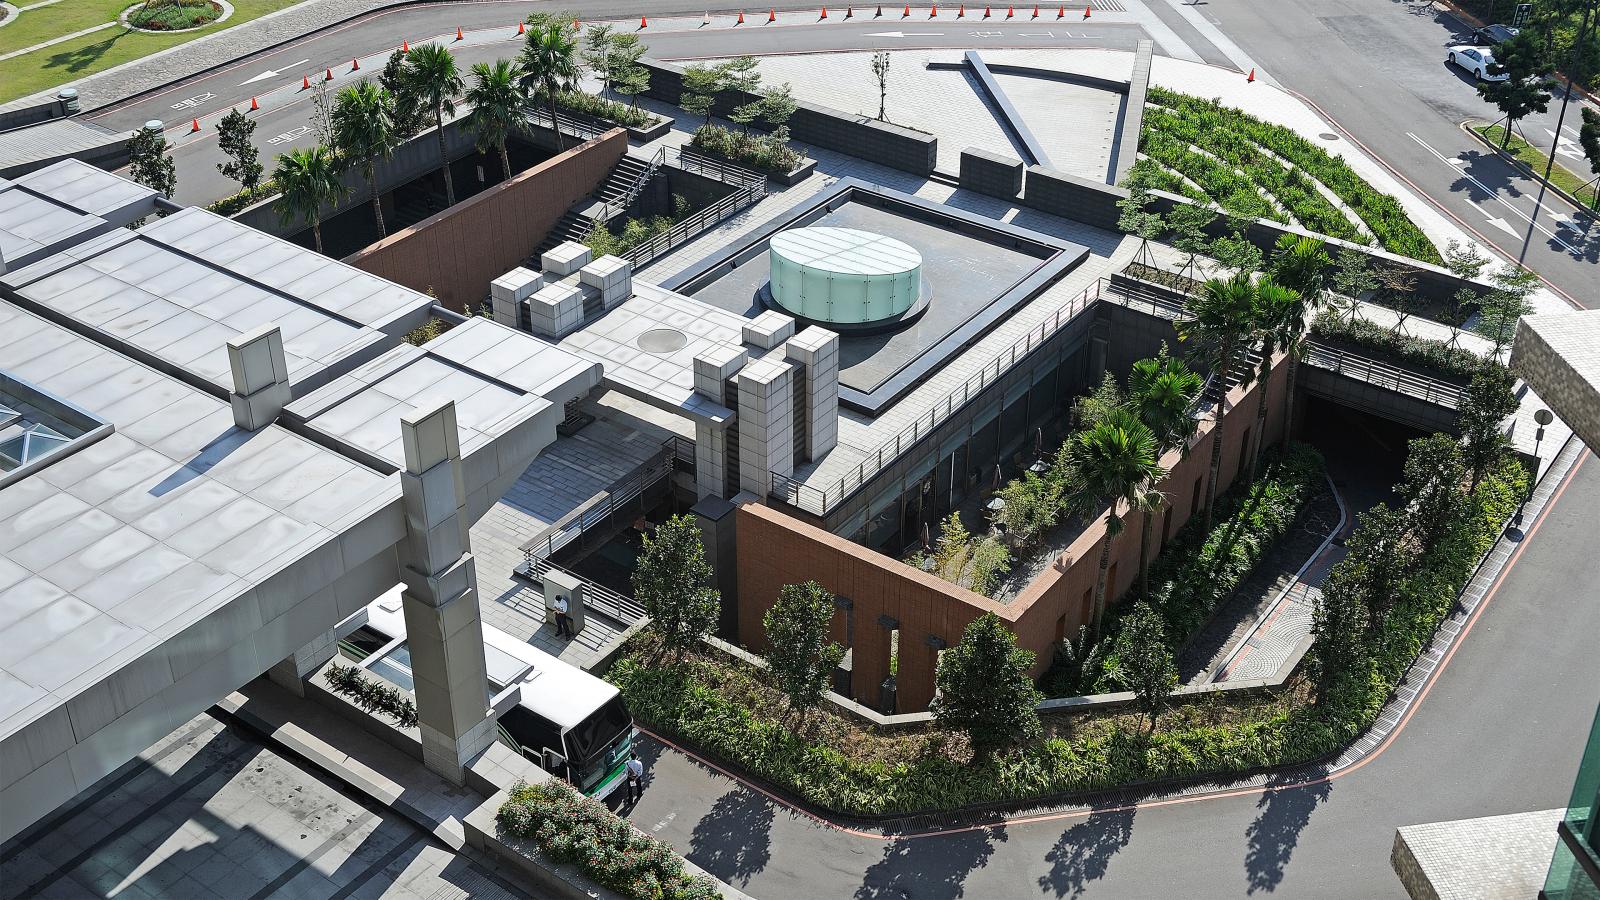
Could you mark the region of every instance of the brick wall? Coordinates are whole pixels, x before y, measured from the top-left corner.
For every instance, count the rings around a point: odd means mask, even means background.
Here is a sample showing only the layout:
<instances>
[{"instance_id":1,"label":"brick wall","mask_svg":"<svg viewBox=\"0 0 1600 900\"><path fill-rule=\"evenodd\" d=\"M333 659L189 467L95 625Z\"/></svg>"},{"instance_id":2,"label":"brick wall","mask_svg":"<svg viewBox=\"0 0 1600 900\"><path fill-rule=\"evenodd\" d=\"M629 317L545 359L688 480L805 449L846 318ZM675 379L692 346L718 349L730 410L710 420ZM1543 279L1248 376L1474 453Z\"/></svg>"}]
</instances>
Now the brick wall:
<instances>
[{"instance_id":1,"label":"brick wall","mask_svg":"<svg viewBox=\"0 0 1600 900\"><path fill-rule=\"evenodd\" d=\"M357 267L422 292L431 289L442 304L459 312L487 298L490 281L524 262L573 203L591 193L608 175L629 146L625 130L615 129L550 159L409 228L388 237L346 260Z\"/></svg>"},{"instance_id":2,"label":"brick wall","mask_svg":"<svg viewBox=\"0 0 1600 900\"><path fill-rule=\"evenodd\" d=\"M846 612L836 612L833 639L853 648L852 698L877 708L879 685L889 673L890 628L899 627L898 713L922 711L933 697L936 650L929 637L954 646L966 625L984 611L993 611L1013 627L1020 645L1036 653L1035 676L1048 667L1059 629L1070 635L1089 620L1089 599L1098 577L1099 550L1104 534L1103 514L1078 537L1065 554L1010 603L1000 603L949 583L772 508L748 502L738 507L736 529L738 547L762 547L761 553L741 553L738 567L739 641L759 653L767 647L760 620L784 585L814 579L836 595L849 600L850 635L846 634ZM1160 487L1172 505L1171 533L1175 534L1194 512L1194 479L1200 478L1203 504L1205 476L1209 468L1211 421L1206 421L1187 456L1174 450L1163 462L1171 471ZM1260 387L1236 387L1222 425L1224 438L1219 495L1240 475L1244 434L1254 431ZM1132 518L1111 546L1116 581L1108 586L1108 596L1120 597L1137 579L1140 521ZM1280 359L1268 383L1268 441L1281 440L1286 368ZM1162 517L1153 524L1152 560L1161 547Z\"/></svg>"}]
</instances>

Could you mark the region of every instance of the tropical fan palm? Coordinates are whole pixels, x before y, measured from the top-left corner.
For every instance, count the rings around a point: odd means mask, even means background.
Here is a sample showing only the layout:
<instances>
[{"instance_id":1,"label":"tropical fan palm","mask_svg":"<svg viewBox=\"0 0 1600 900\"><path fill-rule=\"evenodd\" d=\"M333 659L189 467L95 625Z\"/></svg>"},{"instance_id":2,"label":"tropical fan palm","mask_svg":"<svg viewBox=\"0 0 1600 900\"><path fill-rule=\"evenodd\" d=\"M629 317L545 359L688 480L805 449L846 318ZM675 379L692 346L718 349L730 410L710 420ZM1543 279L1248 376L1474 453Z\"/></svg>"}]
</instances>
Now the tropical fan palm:
<instances>
[{"instance_id":1,"label":"tropical fan palm","mask_svg":"<svg viewBox=\"0 0 1600 900\"><path fill-rule=\"evenodd\" d=\"M1193 407L1203 387L1203 379L1182 360L1169 356L1164 345L1158 355L1135 362L1129 378L1129 402L1137 416L1151 431L1155 439L1158 459L1169 450L1184 447L1197 428ZM1146 594L1152 520L1153 514L1165 500L1151 483L1147 492L1148 503L1143 515L1140 550L1140 592Z\"/></svg>"},{"instance_id":2,"label":"tropical fan palm","mask_svg":"<svg viewBox=\"0 0 1600 900\"><path fill-rule=\"evenodd\" d=\"M519 73L513 61L502 59L491 63L477 63L470 68L474 83L466 91L464 99L471 107L467 125L474 135L478 152L486 152L492 147L498 151L505 180L513 177L506 144L510 134L525 127L530 101L527 91L519 81Z\"/></svg>"},{"instance_id":3,"label":"tropical fan palm","mask_svg":"<svg viewBox=\"0 0 1600 900\"><path fill-rule=\"evenodd\" d=\"M1253 481L1257 472L1262 449L1265 445L1265 427L1268 403L1268 383L1273 367L1273 358L1277 351L1286 347L1291 335L1304 328L1305 305L1299 292L1279 284L1268 277L1264 277L1256 284L1256 318L1253 337L1262 343L1262 359L1254 376L1258 386L1258 402L1256 424L1252 431L1257 446L1251 452L1247 481Z\"/></svg>"},{"instance_id":4,"label":"tropical fan palm","mask_svg":"<svg viewBox=\"0 0 1600 900\"><path fill-rule=\"evenodd\" d=\"M543 92L551 118L558 150L562 149L563 137L556 123L556 102L559 91L570 89L577 79L576 43L573 37L571 22L553 19L528 29L525 45L518 59L521 83L532 93Z\"/></svg>"},{"instance_id":5,"label":"tropical fan palm","mask_svg":"<svg viewBox=\"0 0 1600 900\"><path fill-rule=\"evenodd\" d=\"M335 144L346 159L359 163L369 187L370 197L380 239L387 235L383 218L378 187L374 177L374 167L377 160L387 158L392 154L396 141L394 129L394 98L380 86L364 79L341 90L336 97L330 118Z\"/></svg>"},{"instance_id":6,"label":"tropical fan palm","mask_svg":"<svg viewBox=\"0 0 1600 900\"><path fill-rule=\"evenodd\" d=\"M1197 356L1209 367L1217 394L1212 435L1211 457L1202 528L1209 532L1218 485L1222 453L1222 423L1234 358L1254 328L1256 291L1248 273L1240 273L1227 280L1213 278L1204 283L1199 294L1189 300L1187 307L1188 316L1177 323L1179 340L1195 346Z\"/></svg>"},{"instance_id":7,"label":"tropical fan palm","mask_svg":"<svg viewBox=\"0 0 1600 900\"><path fill-rule=\"evenodd\" d=\"M320 227L321 209L347 197L352 190L340 180L341 168L330 149L319 145L310 148L293 150L277 157L271 178L281 195L277 203L281 219L287 225L301 219L311 222L316 252L324 252Z\"/></svg>"},{"instance_id":8,"label":"tropical fan palm","mask_svg":"<svg viewBox=\"0 0 1600 900\"><path fill-rule=\"evenodd\" d=\"M1143 511L1149 505L1149 492L1144 488L1166 474L1159 464L1155 438L1148 427L1128 410L1117 410L1096 425L1075 435L1070 445L1072 505L1081 510L1108 503L1098 576L1091 615L1091 634L1098 636L1106 603L1107 579L1112 541L1123 528L1118 506L1125 503L1131 511Z\"/></svg>"},{"instance_id":9,"label":"tropical fan palm","mask_svg":"<svg viewBox=\"0 0 1600 900\"><path fill-rule=\"evenodd\" d=\"M453 114L455 110L454 98L464 87L453 53L441 44L423 44L411 50L406 59L406 81L419 96L427 101L435 113L437 138L441 165L446 187L447 205L455 205L453 182L446 146L443 120L446 113Z\"/></svg>"},{"instance_id":10,"label":"tropical fan palm","mask_svg":"<svg viewBox=\"0 0 1600 900\"><path fill-rule=\"evenodd\" d=\"M1307 237L1296 238L1285 234L1277 244L1277 253L1270 266L1271 277L1276 282L1296 292L1299 297L1299 311L1284 321L1278 342L1288 355L1285 398L1284 431L1286 436L1293 433L1294 397L1299 364L1304 355L1308 320L1328 304L1327 275L1333 263L1322 241Z\"/></svg>"}]
</instances>

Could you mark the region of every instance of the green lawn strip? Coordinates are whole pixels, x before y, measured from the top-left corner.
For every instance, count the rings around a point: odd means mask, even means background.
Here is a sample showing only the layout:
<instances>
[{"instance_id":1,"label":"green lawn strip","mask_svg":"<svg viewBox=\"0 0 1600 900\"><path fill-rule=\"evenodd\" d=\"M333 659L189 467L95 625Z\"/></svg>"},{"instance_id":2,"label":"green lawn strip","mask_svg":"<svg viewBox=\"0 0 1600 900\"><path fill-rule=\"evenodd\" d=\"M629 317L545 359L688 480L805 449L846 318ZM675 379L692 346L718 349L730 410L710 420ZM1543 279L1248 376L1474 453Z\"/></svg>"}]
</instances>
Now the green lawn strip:
<instances>
[{"instance_id":1,"label":"green lawn strip","mask_svg":"<svg viewBox=\"0 0 1600 900\"><path fill-rule=\"evenodd\" d=\"M1441 258L1433 244L1409 218L1398 200L1372 187L1344 162L1288 128L1263 121L1236 109L1207 100L1151 86L1147 101L1181 117L1199 119L1215 130L1224 130L1255 143L1322 183L1358 215L1386 250L1432 264L1441 264Z\"/></svg>"},{"instance_id":2,"label":"green lawn strip","mask_svg":"<svg viewBox=\"0 0 1600 900\"><path fill-rule=\"evenodd\" d=\"M120 27L100 31L0 62L0 103L60 85L70 84L81 78L220 31L296 4L302 0L236 0L234 14L225 21L200 30L173 34L155 34L128 31ZM30 14L49 11L72 1L64 0L62 4L23 14L23 20L0 30L0 37L22 25Z\"/></svg>"},{"instance_id":3,"label":"green lawn strip","mask_svg":"<svg viewBox=\"0 0 1600 900\"><path fill-rule=\"evenodd\" d=\"M1558 160L1551 169L1549 181L1558 188L1592 206L1600 185L1568 169ZM1504 149L1519 161L1531 168L1537 175L1542 176L1549 161L1548 155L1540 149L1532 145L1514 131ZM1498 148L1506 135L1503 126L1490 124L1471 125L1472 130Z\"/></svg>"},{"instance_id":4,"label":"green lawn strip","mask_svg":"<svg viewBox=\"0 0 1600 900\"><path fill-rule=\"evenodd\" d=\"M1170 708L1148 734L1136 714L1090 713L1046 716L1048 739L985 761L973 761L962 737L933 728L925 733L880 733L827 711L815 711L803 722L785 714L780 696L752 670L719 657L661 658L648 636L632 643L610 674L637 720L722 762L738 767L822 809L852 815L901 815L989 803L1031 802L1064 794L1174 778L1217 777L1317 760L1340 750L1371 726L1399 681L1446 615L1528 487L1526 470L1509 455L1493 468L1467 500L1468 511L1449 525L1400 577L1382 628L1372 634L1361 659L1316 690L1299 678L1281 696L1217 697Z\"/></svg>"},{"instance_id":5,"label":"green lawn strip","mask_svg":"<svg viewBox=\"0 0 1600 900\"><path fill-rule=\"evenodd\" d=\"M0 29L0 53L14 52L55 38L116 20L122 10L133 4L133 0L62 0L56 4L22 12L17 20ZM23 0L13 5L24 6L30 0Z\"/></svg>"}]
</instances>

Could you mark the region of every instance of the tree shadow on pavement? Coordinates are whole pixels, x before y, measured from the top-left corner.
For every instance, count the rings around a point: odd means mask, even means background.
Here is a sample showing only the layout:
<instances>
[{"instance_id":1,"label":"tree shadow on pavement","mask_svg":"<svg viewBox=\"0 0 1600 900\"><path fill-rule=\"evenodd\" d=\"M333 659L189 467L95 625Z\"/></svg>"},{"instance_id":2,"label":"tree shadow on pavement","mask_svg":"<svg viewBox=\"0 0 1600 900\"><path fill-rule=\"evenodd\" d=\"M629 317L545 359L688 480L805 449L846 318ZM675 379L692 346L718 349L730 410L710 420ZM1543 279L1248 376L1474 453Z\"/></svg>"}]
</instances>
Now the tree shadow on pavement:
<instances>
[{"instance_id":1,"label":"tree shadow on pavement","mask_svg":"<svg viewBox=\"0 0 1600 900\"><path fill-rule=\"evenodd\" d=\"M867 869L862 883L855 893L855 900L905 900L909 898L957 898L965 895L964 881L971 872L984 866L993 854L995 840L1006 841L1004 828L985 828L951 835L895 840L885 846L883 858Z\"/></svg>"},{"instance_id":2,"label":"tree shadow on pavement","mask_svg":"<svg viewBox=\"0 0 1600 900\"><path fill-rule=\"evenodd\" d=\"M696 824L691 837L691 850L688 856L695 863L722 880L745 886L751 877L765 869L771 857L771 829L774 817L772 803L757 792L738 786L719 798L708 813Z\"/></svg>"},{"instance_id":3,"label":"tree shadow on pavement","mask_svg":"<svg viewBox=\"0 0 1600 900\"><path fill-rule=\"evenodd\" d=\"M1306 786L1276 788L1270 780L1257 805L1261 814L1246 828L1247 848L1245 867L1249 894L1274 891L1280 883L1302 831L1316 808L1327 800L1332 788L1331 782L1325 781ZM1296 783L1304 781L1307 776L1299 773L1294 779Z\"/></svg>"},{"instance_id":4,"label":"tree shadow on pavement","mask_svg":"<svg viewBox=\"0 0 1600 900\"><path fill-rule=\"evenodd\" d=\"M1037 878L1041 890L1060 898L1082 896L1088 887L1088 883L1103 878L1107 872L1112 857L1130 842L1135 809L1120 809L1108 811L1095 811L1086 819L1068 828L1044 858L1051 866L1050 872Z\"/></svg>"}]
</instances>

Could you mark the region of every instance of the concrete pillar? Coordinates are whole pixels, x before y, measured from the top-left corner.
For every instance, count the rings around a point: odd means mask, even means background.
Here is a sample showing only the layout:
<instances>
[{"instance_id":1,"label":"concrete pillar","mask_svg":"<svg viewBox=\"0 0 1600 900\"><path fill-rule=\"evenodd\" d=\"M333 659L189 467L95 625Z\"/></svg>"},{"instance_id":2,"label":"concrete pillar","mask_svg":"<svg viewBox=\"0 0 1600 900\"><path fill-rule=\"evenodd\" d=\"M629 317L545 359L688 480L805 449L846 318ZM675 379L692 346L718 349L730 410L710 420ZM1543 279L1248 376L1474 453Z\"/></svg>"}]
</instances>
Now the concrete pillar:
<instances>
[{"instance_id":1,"label":"concrete pillar","mask_svg":"<svg viewBox=\"0 0 1600 900\"><path fill-rule=\"evenodd\" d=\"M807 407L801 419L805 424L805 459L815 461L826 455L837 443L838 429L839 339L836 333L812 325L785 343L785 357L804 368L806 373L805 396Z\"/></svg>"},{"instance_id":2,"label":"concrete pillar","mask_svg":"<svg viewBox=\"0 0 1600 900\"><path fill-rule=\"evenodd\" d=\"M525 301L544 286L544 275L518 266L491 282L490 287L492 315L495 321L513 328L528 328L527 315L523 311Z\"/></svg>"},{"instance_id":3,"label":"concrete pillar","mask_svg":"<svg viewBox=\"0 0 1600 900\"><path fill-rule=\"evenodd\" d=\"M572 621L573 635L581 631L586 623L585 606L584 608L586 583L574 575L552 568L542 576L542 581L547 623L555 627L555 617L554 606L557 596L565 596L568 601L568 614Z\"/></svg>"},{"instance_id":4,"label":"concrete pillar","mask_svg":"<svg viewBox=\"0 0 1600 900\"><path fill-rule=\"evenodd\" d=\"M425 764L457 785L465 784L464 766L493 741L495 721L490 715L485 658L474 564L470 551L455 407L452 401L439 401L404 416L401 424L405 464L401 477L407 523L407 538L402 558L403 605L412 665Z\"/></svg>"},{"instance_id":5,"label":"concrete pillar","mask_svg":"<svg viewBox=\"0 0 1600 900\"><path fill-rule=\"evenodd\" d=\"M302 698L306 695L304 681L333 658L337 651L339 637L336 629L330 629L317 636L290 656L269 668L267 674L270 681Z\"/></svg>"},{"instance_id":6,"label":"concrete pillar","mask_svg":"<svg viewBox=\"0 0 1600 900\"><path fill-rule=\"evenodd\" d=\"M693 384L696 393L722 406L727 400L727 384L749 361L749 354L743 347L723 343L700 354L693 360ZM696 485L698 497L724 497L726 490L727 458L726 429L706 422L696 422Z\"/></svg>"},{"instance_id":7,"label":"concrete pillar","mask_svg":"<svg viewBox=\"0 0 1600 900\"><path fill-rule=\"evenodd\" d=\"M735 376L738 387L739 482L741 490L750 491L764 497L769 493L772 473L788 476L793 472L793 426L792 363L764 357L748 364Z\"/></svg>"},{"instance_id":8,"label":"concrete pillar","mask_svg":"<svg viewBox=\"0 0 1600 900\"><path fill-rule=\"evenodd\" d=\"M247 431L257 430L273 422L291 398L286 362L281 333L276 324L266 323L226 341L233 385L230 399L236 426Z\"/></svg>"},{"instance_id":9,"label":"concrete pillar","mask_svg":"<svg viewBox=\"0 0 1600 900\"><path fill-rule=\"evenodd\" d=\"M746 343L754 345L764 350L774 349L795 334L796 321L791 317L770 309L761 313L742 327L742 340Z\"/></svg>"},{"instance_id":10,"label":"concrete pillar","mask_svg":"<svg viewBox=\"0 0 1600 900\"><path fill-rule=\"evenodd\" d=\"M933 635L925 635L919 640L903 631L899 647L899 658L897 675L899 712L918 712L926 710L935 693L937 652L944 647L944 641Z\"/></svg>"},{"instance_id":11,"label":"concrete pillar","mask_svg":"<svg viewBox=\"0 0 1600 900\"><path fill-rule=\"evenodd\" d=\"M699 529L707 561L714 573L714 585L718 591L721 602L717 634L726 640L738 641L738 613L735 527L736 523L735 504L719 497L709 496L702 499L690 509ZM749 497L758 502L759 498Z\"/></svg>"}]
</instances>

